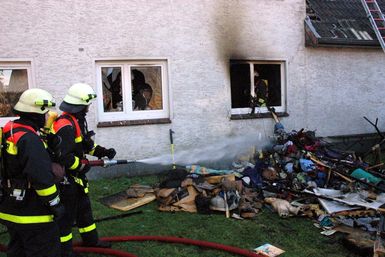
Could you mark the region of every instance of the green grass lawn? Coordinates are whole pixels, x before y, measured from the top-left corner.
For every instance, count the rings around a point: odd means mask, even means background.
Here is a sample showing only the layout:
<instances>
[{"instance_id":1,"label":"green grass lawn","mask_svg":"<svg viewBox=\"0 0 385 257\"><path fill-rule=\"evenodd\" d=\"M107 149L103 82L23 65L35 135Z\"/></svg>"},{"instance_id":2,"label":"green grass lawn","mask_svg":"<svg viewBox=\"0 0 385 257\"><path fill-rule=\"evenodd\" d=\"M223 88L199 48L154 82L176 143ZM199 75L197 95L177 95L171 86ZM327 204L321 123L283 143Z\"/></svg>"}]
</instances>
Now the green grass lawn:
<instances>
[{"instance_id":1,"label":"green grass lawn","mask_svg":"<svg viewBox=\"0 0 385 257\"><path fill-rule=\"evenodd\" d=\"M158 212L155 201L132 211L140 210L144 212L124 218L97 223L98 230L101 237L114 236L157 235L179 237L208 241L233 246L244 249L250 250L265 243L269 243L285 250L284 257L335 257L346 256L357 257L353 253L344 248L338 240L320 235L320 230L315 227L312 220L299 217L294 217L283 219L266 208L252 220L243 220L227 219L223 213L207 215L182 212ZM226 252L179 244L172 244L156 242L126 242L124 243L114 243L113 248L127 251L141 257L172 256L179 257L183 256L194 257L198 256L207 257L235 256ZM125 178L103 179L90 182L90 196L92 200L95 219L101 218L112 215L122 214L123 212L108 208L100 203L98 199L124 190L134 183L140 183L153 186L158 180L156 176ZM7 235L0 235L0 244L5 244L9 241ZM74 228L74 231L75 238L80 238ZM85 256L99 256L93 254Z\"/></svg>"}]
</instances>

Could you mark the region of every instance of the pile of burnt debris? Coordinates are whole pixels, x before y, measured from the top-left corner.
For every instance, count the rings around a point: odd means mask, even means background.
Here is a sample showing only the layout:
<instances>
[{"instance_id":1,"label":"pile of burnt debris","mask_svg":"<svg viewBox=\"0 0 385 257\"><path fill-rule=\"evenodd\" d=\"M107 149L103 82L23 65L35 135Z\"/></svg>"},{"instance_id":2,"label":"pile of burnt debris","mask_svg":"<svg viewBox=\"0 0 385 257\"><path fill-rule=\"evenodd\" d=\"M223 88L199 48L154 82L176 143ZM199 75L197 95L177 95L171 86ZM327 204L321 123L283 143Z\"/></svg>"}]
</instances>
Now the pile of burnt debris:
<instances>
[{"instance_id":1,"label":"pile of burnt debris","mask_svg":"<svg viewBox=\"0 0 385 257\"><path fill-rule=\"evenodd\" d=\"M321 138L316 137L314 131L299 130L287 132L273 112L276 123L274 127L274 139L272 145L265 150L256 152L249 160L234 161L232 169L224 170L216 170L194 165L171 170L162 178L160 183L155 190L159 211L181 211L196 212L205 214L221 211L229 218L242 219L254 219L264 206L275 212L282 218L299 215L317 220L316 224L322 230L322 234L330 236L337 232L341 232L347 234L346 240L359 247L366 256L373 254L373 248L376 253L385 253L382 241L385 226L383 215L385 211L385 177L384 166L381 162L380 150L384 139L368 149L358 154L352 151L344 151L335 149L332 144L326 142Z\"/></svg>"}]
</instances>

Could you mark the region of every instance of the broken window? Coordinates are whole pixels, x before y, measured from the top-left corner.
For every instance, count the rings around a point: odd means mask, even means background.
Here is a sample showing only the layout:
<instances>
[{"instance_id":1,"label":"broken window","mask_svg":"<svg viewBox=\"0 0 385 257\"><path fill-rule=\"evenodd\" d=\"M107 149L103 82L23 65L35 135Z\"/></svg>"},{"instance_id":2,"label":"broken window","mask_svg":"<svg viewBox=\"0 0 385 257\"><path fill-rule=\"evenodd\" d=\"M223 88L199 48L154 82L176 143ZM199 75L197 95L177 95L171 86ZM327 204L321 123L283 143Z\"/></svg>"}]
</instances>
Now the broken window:
<instances>
[{"instance_id":1,"label":"broken window","mask_svg":"<svg viewBox=\"0 0 385 257\"><path fill-rule=\"evenodd\" d=\"M133 120L169 118L167 79L167 65L166 61L111 61L109 62L97 62L98 86L98 95L104 96L98 100L100 121L110 121Z\"/></svg>"},{"instance_id":2,"label":"broken window","mask_svg":"<svg viewBox=\"0 0 385 257\"><path fill-rule=\"evenodd\" d=\"M285 61L237 61L230 61L231 96L232 114L240 114L261 113L268 112L268 107L274 107L276 111L283 112L285 111L285 83L286 79L285 66Z\"/></svg>"},{"instance_id":3,"label":"broken window","mask_svg":"<svg viewBox=\"0 0 385 257\"><path fill-rule=\"evenodd\" d=\"M123 111L122 84L121 71L121 67L102 67L101 70L102 85L103 107L103 112L116 112Z\"/></svg>"},{"instance_id":4,"label":"broken window","mask_svg":"<svg viewBox=\"0 0 385 257\"><path fill-rule=\"evenodd\" d=\"M15 116L12 111L13 107L17 102L20 96L25 90L29 88L30 64L28 63L16 63L0 62L0 117L13 117Z\"/></svg>"},{"instance_id":5,"label":"broken window","mask_svg":"<svg viewBox=\"0 0 385 257\"><path fill-rule=\"evenodd\" d=\"M162 88L161 67L159 66L144 67L138 66L132 66L131 69L132 95L132 99L133 107L134 111L147 110L162 110Z\"/></svg>"}]
</instances>

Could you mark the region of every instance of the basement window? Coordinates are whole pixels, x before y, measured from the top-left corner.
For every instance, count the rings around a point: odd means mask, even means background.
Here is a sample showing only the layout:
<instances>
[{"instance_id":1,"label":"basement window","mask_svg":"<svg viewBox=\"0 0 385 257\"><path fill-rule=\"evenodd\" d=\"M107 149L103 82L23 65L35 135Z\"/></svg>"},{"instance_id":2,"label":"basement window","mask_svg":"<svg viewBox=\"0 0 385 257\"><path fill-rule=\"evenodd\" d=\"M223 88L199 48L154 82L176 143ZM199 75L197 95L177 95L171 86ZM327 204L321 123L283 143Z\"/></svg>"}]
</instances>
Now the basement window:
<instances>
[{"instance_id":1,"label":"basement window","mask_svg":"<svg viewBox=\"0 0 385 257\"><path fill-rule=\"evenodd\" d=\"M286 61L255 61L231 60L230 65L231 91L231 117L235 119L240 116L263 117L267 116L262 114L269 113L268 107L274 107L276 112L281 114L285 113L286 91Z\"/></svg>"},{"instance_id":2,"label":"basement window","mask_svg":"<svg viewBox=\"0 0 385 257\"><path fill-rule=\"evenodd\" d=\"M13 107L17 102L21 94L31 86L31 66L30 62L4 62L0 61L0 118L1 122L10 120L9 118L15 117L12 111Z\"/></svg>"},{"instance_id":3,"label":"basement window","mask_svg":"<svg viewBox=\"0 0 385 257\"><path fill-rule=\"evenodd\" d=\"M156 60L134 61L101 61L96 63L97 73L97 87L98 98L99 127L121 125L132 125L169 122L169 102L168 98L167 67L167 62L163 60Z\"/></svg>"}]
</instances>

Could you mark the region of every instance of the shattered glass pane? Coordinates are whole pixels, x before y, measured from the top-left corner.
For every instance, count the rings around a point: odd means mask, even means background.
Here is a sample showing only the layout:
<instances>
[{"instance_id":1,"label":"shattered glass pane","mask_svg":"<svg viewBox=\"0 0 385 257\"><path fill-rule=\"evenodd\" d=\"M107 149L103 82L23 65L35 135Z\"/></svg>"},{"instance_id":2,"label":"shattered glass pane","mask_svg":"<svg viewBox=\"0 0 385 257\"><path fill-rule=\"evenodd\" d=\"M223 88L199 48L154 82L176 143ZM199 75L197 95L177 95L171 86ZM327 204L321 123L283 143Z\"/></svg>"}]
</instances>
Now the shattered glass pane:
<instances>
[{"instance_id":1,"label":"shattered glass pane","mask_svg":"<svg viewBox=\"0 0 385 257\"><path fill-rule=\"evenodd\" d=\"M132 99L133 111L154 110L163 110L162 89L162 81L161 66L132 66L131 69Z\"/></svg>"},{"instance_id":2,"label":"shattered glass pane","mask_svg":"<svg viewBox=\"0 0 385 257\"><path fill-rule=\"evenodd\" d=\"M101 72L102 80L103 88L102 86L103 98L103 108L104 112L122 112L123 110L122 86L121 68L119 67L102 67Z\"/></svg>"}]
</instances>

